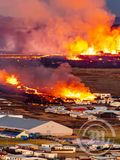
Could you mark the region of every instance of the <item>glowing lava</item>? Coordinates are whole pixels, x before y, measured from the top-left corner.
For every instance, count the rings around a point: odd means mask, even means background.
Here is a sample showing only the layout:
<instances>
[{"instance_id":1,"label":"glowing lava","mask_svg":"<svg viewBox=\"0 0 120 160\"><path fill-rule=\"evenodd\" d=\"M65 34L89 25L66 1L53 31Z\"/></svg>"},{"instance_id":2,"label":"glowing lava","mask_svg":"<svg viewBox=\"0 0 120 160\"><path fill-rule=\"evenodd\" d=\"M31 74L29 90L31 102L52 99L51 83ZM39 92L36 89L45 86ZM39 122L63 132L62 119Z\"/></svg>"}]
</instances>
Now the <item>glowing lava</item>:
<instances>
[{"instance_id":1,"label":"glowing lava","mask_svg":"<svg viewBox=\"0 0 120 160\"><path fill-rule=\"evenodd\" d=\"M63 81L63 82L61 81L56 84L51 88L47 88L47 90L43 92L42 93L43 88L38 88L40 89L29 87L29 85L27 86L24 84L19 80L17 78L15 75L11 75L4 71L0 71L0 73L2 76L4 83L14 86L18 89L22 91L23 91L28 94L32 94L40 96L46 96L46 98L51 97L56 98L60 98L65 102L69 102L68 98L69 99L73 100L76 104L77 103L84 101L94 101L95 97L94 96L91 92L89 88L84 85L84 84L79 81L68 81L70 82Z\"/></svg>"},{"instance_id":2,"label":"glowing lava","mask_svg":"<svg viewBox=\"0 0 120 160\"><path fill-rule=\"evenodd\" d=\"M68 57L66 58L70 59L74 60L74 59L79 57L79 55L113 55L111 56L119 55L120 53L120 27L118 28L116 28L112 29L108 27L110 26L100 26L91 32L93 33L89 32L88 33L88 37L90 38L86 39L82 38L78 36L77 37L73 39L69 42L68 43L66 47L68 53Z\"/></svg>"},{"instance_id":3,"label":"glowing lava","mask_svg":"<svg viewBox=\"0 0 120 160\"><path fill-rule=\"evenodd\" d=\"M89 101L94 100L94 97L92 93L88 92L83 92L77 91L73 89L65 88L61 89L63 90L62 93L63 97L67 98L76 99L80 99L81 101L86 100L91 100Z\"/></svg>"},{"instance_id":4,"label":"glowing lava","mask_svg":"<svg viewBox=\"0 0 120 160\"><path fill-rule=\"evenodd\" d=\"M23 90L26 92L24 93L33 94L40 95L41 93L37 91L39 90L32 88L31 88L22 84L15 76L16 75L11 75L10 77L10 75L6 77L6 83L10 85L16 86L18 88L16 89Z\"/></svg>"},{"instance_id":5,"label":"glowing lava","mask_svg":"<svg viewBox=\"0 0 120 160\"><path fill-rule=\"evenodd\" d=\"M20 83L19 82L15 76L16 75L10 75L12 76L8 76L6 79L6 83L13 85L17 85L16 86Z\"/></svg>"},{"instance_id":6,"label":"glowing lava","mask_svg":"<svg viewBox=\"0 0 120 160\"><path fill-rule=\"evenodd\" d=\"M68 84L66 83L58 83L55 87L55 89L53 95L56 97L61 97L63 99L74 99L75 102L78 103L76 102L87 101L94 101L95 97L90 91L91 90L82 83L75 83L77 84L73 83Z\"/></svg>"}]
</instances>

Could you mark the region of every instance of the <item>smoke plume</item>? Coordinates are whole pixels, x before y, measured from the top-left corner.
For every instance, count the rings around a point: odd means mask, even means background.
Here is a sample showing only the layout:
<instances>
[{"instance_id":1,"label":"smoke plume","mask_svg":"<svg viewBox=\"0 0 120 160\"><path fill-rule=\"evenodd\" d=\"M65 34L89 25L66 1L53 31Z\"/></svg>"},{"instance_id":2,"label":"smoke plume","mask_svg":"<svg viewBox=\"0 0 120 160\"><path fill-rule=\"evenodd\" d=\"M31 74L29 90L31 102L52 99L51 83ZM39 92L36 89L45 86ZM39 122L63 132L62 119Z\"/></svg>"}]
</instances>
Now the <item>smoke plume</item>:
<instances>
[{"instance_id":1,"label":"smoke plume","mask_svg":"<svg viewBox=\"0 0 120 160\"><path fill-rule=\"evenodd\" d=\"M10 50L16 51L20 53L24 52L48 54L67 54L66 48L67 44L73 40L78 37L85 39L89 42L91 42L91 38L97 33L102 32L98 29L94 34L95 29L101 26L108 26L110 27L112 23L114 18L106 9L105 4L105 0L75 0L73 3L73 0L0 0L0 14L6 16L14 17L14 20L8 19L4 22L3 26L0 26L1 30L8 30L8 37L12 36L11 40L9 37L9 45L5 37L6 45L2 45L6 47L6 50L12 51ZM9 29L8 27L8 23L11 24ZM0 47L3 48L5 47Z\"/></svg>"},{"instance_id":2,"label":"smoke plume","mask_svg":"<svg viewBox=\"0 0 120 160\"><path fill-rule=\"evenodd\" d=\"M94 95L91 93L89 88L85 86L86 85L82 83L79 78L75 77L71 72L72 72L70 65L66 63L61 65L56 69L52 69L43 67L43 66L36 68L31 68L23 70L16 68L11 69L9 68L5 70L0 70L0 84L4 84L7 87L9 85L14 87L21 91L21 89L26 93L32 94L31 91L35 91L33 92L32 93L33 94L42 95L40 94L52 96L58 98L60 97L63 98L79 99L80 101L85 100L92 100L94 99Z\"/></svg>"}]
</instances>

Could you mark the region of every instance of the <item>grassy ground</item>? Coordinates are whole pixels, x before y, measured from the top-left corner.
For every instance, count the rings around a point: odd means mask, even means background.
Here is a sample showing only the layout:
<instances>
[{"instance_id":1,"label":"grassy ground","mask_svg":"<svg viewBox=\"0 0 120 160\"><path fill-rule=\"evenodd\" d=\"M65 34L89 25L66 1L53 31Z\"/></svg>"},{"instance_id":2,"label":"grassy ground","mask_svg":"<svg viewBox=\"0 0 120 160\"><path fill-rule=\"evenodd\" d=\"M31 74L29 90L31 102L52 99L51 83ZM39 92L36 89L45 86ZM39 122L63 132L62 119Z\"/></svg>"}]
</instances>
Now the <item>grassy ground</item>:
<instances>
[{"instance_id":1,"label":"grassy ground","mask_svg":"<svg viewBox=\"0 0 120 160\"><path fill-rule=\"evenodd\" d=\"M120 96L120 69L86 69L74 68L73 71L74 74L80 78L82 82L83 82L88 86L89 86L92 91L95 92L108 92L114 94L112 95Z\"/></svg>"},{"instance_id":2,"label":"grassy ground","mask_svg":"<svg viewBox=\"0 0 120 160\"><path fill-rule=\"evenodd\" d=\"M55 143L55 142L43 139L39 139L33 140L35 139L30 139L25 141L18 139L3 138L0 138L0 146L4 146L13 145L20 144L29 143L38 145L51 143Z\"/></svg>"}]
</instances>

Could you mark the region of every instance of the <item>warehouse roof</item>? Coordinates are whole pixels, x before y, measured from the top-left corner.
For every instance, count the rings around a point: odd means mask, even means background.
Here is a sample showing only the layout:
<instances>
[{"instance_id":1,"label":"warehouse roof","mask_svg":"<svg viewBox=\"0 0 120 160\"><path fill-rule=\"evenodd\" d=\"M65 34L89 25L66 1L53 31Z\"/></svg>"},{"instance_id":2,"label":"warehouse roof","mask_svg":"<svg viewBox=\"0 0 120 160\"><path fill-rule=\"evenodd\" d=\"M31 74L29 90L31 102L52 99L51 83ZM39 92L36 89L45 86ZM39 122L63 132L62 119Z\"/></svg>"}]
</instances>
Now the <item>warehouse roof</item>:
<instances>
[{"instance_id":1,"label":"warehouse roof","mask_svg":"<svg viewBox=\"0 0 120 160\"><path fill-rule=\"evenodd\" d=\"M19 118L6 116L2 118L0 118L0 127L9 128L13 129L11 128L20 129L24 129L28 130L43 124L48 122L49 121L45 121L32 119Z\"/></svg>"}]
</instances>

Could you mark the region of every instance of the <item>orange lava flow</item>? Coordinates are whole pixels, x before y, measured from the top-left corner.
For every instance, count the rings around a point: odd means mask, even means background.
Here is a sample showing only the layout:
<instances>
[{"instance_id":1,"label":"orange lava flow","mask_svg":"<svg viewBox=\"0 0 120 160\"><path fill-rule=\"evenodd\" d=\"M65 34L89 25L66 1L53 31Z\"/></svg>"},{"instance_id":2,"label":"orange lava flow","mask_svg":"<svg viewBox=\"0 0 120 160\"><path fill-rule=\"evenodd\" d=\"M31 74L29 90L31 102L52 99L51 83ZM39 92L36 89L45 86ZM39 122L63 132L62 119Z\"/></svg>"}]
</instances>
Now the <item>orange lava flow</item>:
<instances>
[{"instance_id":1,"label":"orange lava flow","mask_svg":"<svg viewBox=\"0 0 120 160\"><path fill-rule=\"evenodd\" d=\"M56 97L61 97L63 99L73 99L76 101L74 102L89 101L94 101L95 98L94 93L93 95L88 87L87 87L82 83L76 83L78 84L72 83L68 84L63 82L64 83L58 83L55 87L55 91L54 89L53 95Z\"/></svg>"},{"instance_id":2,"label":"orange lava flow","mask_svg":"<svg viewBox=\"0 0 120 160\"><path fill-rule=\"evenodd\" d=\"M59 82L55 85L54 85L52 89L48 88L48 92L44 93L40 92L40 89L32 88L25 85L20 82L14 74L10 75L7 73L3 71L0 71L0 74L3 79L4 83L7 84L14 86L18 89L24 91L25 93L39 95L45 95L52 96L56 98L60 98L68 102L68 99L74 100L74 102L78 103L84 101L94 101L95 97L90 91L90 89L83 84L84 83L78 82L74 82L74 81L69 83L65 82ZM42 88L41 89L42 91Z\"/></svg>"},{"instance_id":3,"label":"orange lava flow","mask_svg":"<svg viewBox=\"0 0 120 160\"><path fill-rule=\"evenodd\" d=\"M20 90L24 90L26 92L24 93L33 94L40 95L41 94L37 89L33 88L31 88L22 84L17 78L15 75L10 75L7 73L3 71L0 71L0 75L3 77L3 81L8 84L14 86L18 89Z\"/></svg>"},{"instance_id":4,"label":"orange lava flow","mask_svg":"<svg viewBox=\"0 0 120 160\"><path fill-rule=\"evenodd\" d=\"M40 95L41 94L37 89L26 86L20 83L17 82L19 82L16 78L16 84L14 79L14 83L13 81L11 82L10 80L6 82L11 85L17 86L17 89L22 90L24 90L25 93L31 94Z\"/></svg>"},{"instance_id":5,"label":"orange lava flow","mask_svg":"<svg viewBox=\"0 0 120 160\"><path fill-rule=\"evenodd\" d=\"M17 85L16 86L20 83L19 82L15 76L16 75L10 75L12 76L8 76L6 79L6 83L13 85Z\"/></svg>"},{"instance_id":6,"label":"orange lava flow","mask_svg":"<svg viewBox=\"0 0 120 160\"><path fill-rule=\"evenodd\" d=\"M99 26L92 31L93 32L88 32L88 36L85 38L81 38L83 37L78 36L70 41L66 46L66 51L67 49L68 54L67 58L70 59L75 60L79 60L79 55L110 55L114 56L116 55L120 55L120 27L118 28L111 29L109 26Z\"/></svg>"}]
</instances>

